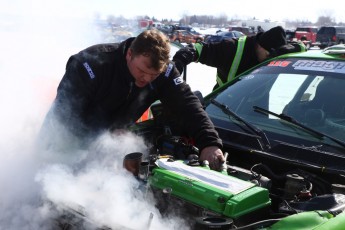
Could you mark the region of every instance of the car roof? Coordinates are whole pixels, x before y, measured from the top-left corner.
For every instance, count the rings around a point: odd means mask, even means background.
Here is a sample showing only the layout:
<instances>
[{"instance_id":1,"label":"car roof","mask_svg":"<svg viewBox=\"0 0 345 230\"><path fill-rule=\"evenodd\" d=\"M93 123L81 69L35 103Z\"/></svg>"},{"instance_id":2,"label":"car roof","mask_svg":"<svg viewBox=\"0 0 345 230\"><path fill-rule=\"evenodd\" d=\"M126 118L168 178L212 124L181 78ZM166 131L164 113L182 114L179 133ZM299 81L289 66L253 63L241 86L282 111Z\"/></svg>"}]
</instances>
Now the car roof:
<instances>
[{"instance_id":1,"label":"car roof","mask_svg":"<svg viewBox=\"0 0 345 230\"><path fill-rule=\"evenodd\" d=\"M331 46L327 48L326 48L323 50L309 50L305 52L301 52L288 54L286 54L279 57L293 57L302 58L300 57L309 58L328 59L334 59L345 60L345 44L340 44L338 45Z\"/></svg>"},{"instance_id":2,"label":"car roof","mask_svg":"<svg viewBox=\"0 0 345 230\"><path fill-rule=\"evenodd\" d=\"M319 28L316 26L298 26L295 28Z\"/></svg>"}]
</instances>

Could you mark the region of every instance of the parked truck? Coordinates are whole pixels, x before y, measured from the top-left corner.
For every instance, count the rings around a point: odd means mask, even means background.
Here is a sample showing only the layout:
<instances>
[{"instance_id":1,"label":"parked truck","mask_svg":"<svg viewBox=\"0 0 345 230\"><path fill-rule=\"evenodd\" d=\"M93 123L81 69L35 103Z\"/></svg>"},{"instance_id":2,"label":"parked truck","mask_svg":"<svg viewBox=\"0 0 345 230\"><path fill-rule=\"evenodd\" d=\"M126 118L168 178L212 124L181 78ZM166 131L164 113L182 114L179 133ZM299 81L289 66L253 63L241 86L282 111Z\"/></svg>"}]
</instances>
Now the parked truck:
<instances>
[{"instance_id":1,"label":"parked truck","mask_svg":"<svg viewBox=\"0 0 345 230\"><path fill-rule=\"evenodd\" d=\"M301 27L297 27L295 31L295 40L303 42L306 45L307 49L308 49L315 45L314 44L316 41L316 36L318 29L317 27L313 26L305 26Z\"/></svg>"}]
</instances>

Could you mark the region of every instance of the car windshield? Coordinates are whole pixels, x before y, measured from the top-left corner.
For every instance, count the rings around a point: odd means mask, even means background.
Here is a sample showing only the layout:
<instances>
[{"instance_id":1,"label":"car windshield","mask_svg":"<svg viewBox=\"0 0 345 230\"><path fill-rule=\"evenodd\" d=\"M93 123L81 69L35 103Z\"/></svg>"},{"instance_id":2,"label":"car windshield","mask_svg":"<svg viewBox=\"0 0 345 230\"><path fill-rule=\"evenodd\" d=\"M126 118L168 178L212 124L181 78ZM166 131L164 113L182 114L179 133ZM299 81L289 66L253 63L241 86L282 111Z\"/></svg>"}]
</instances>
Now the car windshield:
<instances>
[{"instance_id":1,"label":"car windshield","mask_svg":"<svg viewBox=\"0 0 345 230\"><path fill-rule=\"evenodd\" d=\"M232 32L226 32L224 31L222 32L217 33L217 35L222 36L226 36L230 37L231 36L232 38L233 34Z\"/></svg>"},{"instance_id":2,"label":"car windshield","mask_svg":"<svg viewBox=\"0 0 345 230\"><path fill-rule=\"evenodd\" d=\"M303 143L307 140L313 142L318 142L321 144L339 146L344 150L342 145L330 138L321 138L309 131L271 114L283 114L292 118L304 126L339 140L345 143L345 63L338 61L326 61L295 59L284 60L271 62L246 75L242 76L228 88L215 95L213 99L225 105L240 117L261 129L270 137L286 142ZM229 129L241 131L238 125L234 125L237 121L231 118L211 102L206 108L206 110L216 125ZM258 107L273 113L260 113L255 110Z\"/></svg>"}]
</instances>

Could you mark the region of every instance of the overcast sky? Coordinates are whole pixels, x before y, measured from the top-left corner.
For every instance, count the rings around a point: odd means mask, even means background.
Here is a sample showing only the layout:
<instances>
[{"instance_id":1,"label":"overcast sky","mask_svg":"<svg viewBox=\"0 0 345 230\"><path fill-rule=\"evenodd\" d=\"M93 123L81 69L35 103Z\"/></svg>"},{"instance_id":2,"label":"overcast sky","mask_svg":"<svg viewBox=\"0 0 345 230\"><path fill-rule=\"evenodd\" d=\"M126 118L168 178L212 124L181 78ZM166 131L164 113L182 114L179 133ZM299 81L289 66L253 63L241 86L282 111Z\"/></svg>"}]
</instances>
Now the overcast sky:
<instances>
[{"instance_id":1,"label":"overcast sky","mask_svg":"<svg viewBox=\"0 0 345 230\"><path fill-rule=\"evenodd\" d=\"M139 0L123 1L115 0L82 0L60 1L30 0L26 1L20 0L0 0L1 4L0 15L25 15L29 14L42 15L54 17L64 17L64 15L73 15L74 17L87 16L92 16L99 13L103 18L109 15L117 16L121 15L127 18L131 18L140 15L145 15L159 19L173 19L178 20L184 15L212 15L217 16L222 15L226 15L230 18L244 18L246 19L254 17L262 20L267 19L278 21L289 19L309 20L314 23L319 16L330 16L334 18L336 22L345 21L345 15L343 11L345 3L341 1L326 0L315 0L308 2L298 0L280 1L260 0L262 1L244 0L203 0L193 1L177 0L171 1Z\"/></svg>"}]
</instances>

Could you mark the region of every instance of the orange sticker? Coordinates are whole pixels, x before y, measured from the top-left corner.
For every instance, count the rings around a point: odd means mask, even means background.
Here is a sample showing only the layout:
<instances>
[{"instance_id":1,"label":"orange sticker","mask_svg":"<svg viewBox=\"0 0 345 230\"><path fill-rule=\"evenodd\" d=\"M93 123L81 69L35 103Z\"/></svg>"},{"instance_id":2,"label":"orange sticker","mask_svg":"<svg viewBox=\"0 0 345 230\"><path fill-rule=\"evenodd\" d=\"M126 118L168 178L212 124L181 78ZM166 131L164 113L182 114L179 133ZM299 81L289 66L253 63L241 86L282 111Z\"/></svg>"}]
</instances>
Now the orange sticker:
<instances>
[{"instance_id":1,"label":"orange sticker","mask_svg":"<svg viewBox=\"0 0 345 230\"><path fill-rule=\"evenodd\" d=\"M285 67L287 66L292 62L288 61L281 61L277 60L279 61L272 61L267 65L270 66L274 66Z\"/></svg>"}]
</instances>

